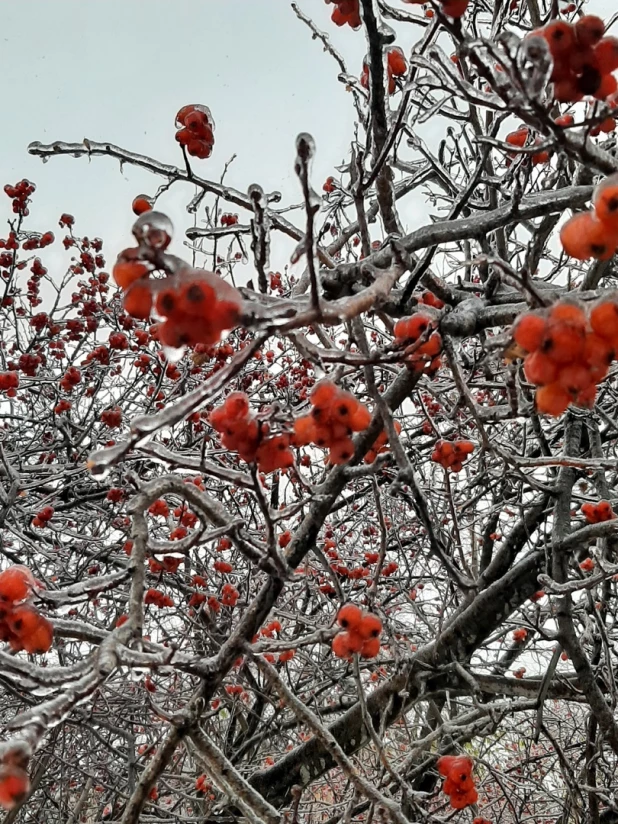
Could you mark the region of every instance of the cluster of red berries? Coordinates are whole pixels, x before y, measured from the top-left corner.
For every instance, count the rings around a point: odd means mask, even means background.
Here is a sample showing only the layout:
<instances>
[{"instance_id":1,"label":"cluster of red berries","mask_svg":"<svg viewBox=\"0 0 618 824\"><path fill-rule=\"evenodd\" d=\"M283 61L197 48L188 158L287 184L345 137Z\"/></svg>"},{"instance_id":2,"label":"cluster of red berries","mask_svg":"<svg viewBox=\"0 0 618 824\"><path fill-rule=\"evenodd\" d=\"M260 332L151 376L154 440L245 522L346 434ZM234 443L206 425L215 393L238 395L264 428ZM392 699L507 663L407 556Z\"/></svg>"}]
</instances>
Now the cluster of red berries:
<instances>
[{"instance_id":1,"label":"cluster of red berries","mask_svg":"<svg viewBox=\"0 0 618 824\"><path fill-rule=\"evenodd\" d=\"M169 507L164 499L157 499L148 507L148 513L156 517L158 516L166 518L169 516Z\"/></svg>"},{"instance_id":2,"label":"cluster of red berries","mask_svg":"<svg viewBox=\"0 0 618 824\"><path fill-rule=\"evenodd\" d=\"M255 462L261 472L269 473L279 469L287 469L293 465L294 457L290 448L291 438L287 433L270 436L268 423L260 423L251 412L247 395L239 391L228 396L223 405L215 409L209 416L209 420L214 429L220 433L223 446L238 453L241 459L249 463Z\"/></svg>"},{"instance_id":3,"label":"cluster of red berries","mask_svg":"<svg viewBox=\"0 0 618 824\"><path fill-rule=\"evenodd\" d=\"M221 226L232 226L238 224L239 219L237 214L227 213L223 213L220 219Z\"/></svg>"},{"instance_id":4,"label":"cluster of red berries","mask_svg":"<svg viewBox=\"0 0 618 824\"><path fill-rule=\"evenodd\" d=\"M354 444L350 434L366 430L372 418L369 410L350 393L340 389L329 380L323 380L314 386L310 396L310 402L313 407L310 414L296 419L294 423L294 442L297 447L312 444L329 449L328 463L336 465L346 463L354 454Z\"/></svg>"},{"instance_id":5,"label":"cluster of red berries","mask_svg":"<svg viewBox=\"0 0 618 824\"><path fill-rule=\"evenodd\" d=\"M596 385L606 377L618 344L618 303L611 300L603 300L593 306L587 315L579 306L567 301L557 303L547 313L533 312L524 314L515 325L513 332L514 341L527 352L524 362L524 371L527 379L538 387L536 394L536 405L539 412L555 416L562 414L572 402L591 409L596 396Z\"/></svg>"},{"instance_id":6,"label":"cluster of red berries","mask_svg":"<svg viewBox=\"0 0 618 824\"><path fill-rule=\"evenodd\" d=\"M604 37L605 25L602 19L594 15L585 15L572 24L564 20L553 20L545 26L532 32L530 36L540 36L546 40L553 60L553 69L551 79L555 101L565 103L575 103L588 96L604 100L617 92L618 84L612 73L618 68L618 39L613 37Z\"/></svg>"},{"instance_id":7,"label":"cluster of red berries","mask_svg":"<svg viewBox=\"0 0 618 824\"><path fill-rule=\"evenodd\" d=\"M520 644L526 641L528 634L527 630L524 628L519 628L514 630L512 634L512 638L515 643Z\"/></svg>"},{"instance_id":8,"label":"cluster of red berries","mask_svg":"<svg viewBox=\"0 0 618 824\"><path fill-rule=\"evenodd\" d=\"M230 607L235 607L239 597L239 592L231 583L225 583L222 588L221 593L221 601L222 605Z\"/></svg>"},{"instance_id":9,"label":"cluster of red berries","mask_svg":"<svg viewBox=\"0 0 618 824\"><path fill-rule=\"evenodd\" d=\"M407 71L407 62L402 49L398 47L393 47L387 51L387 65L388 87L389 94L394 94L396 90L396 86L395 77L399 77L405 75ZM366 59L363 62L363 66L360 79L360 83L365 89L369 89L369 66Z\"/></svg>"},{"instance_id":10,"label":"cluster of red berries","mask_svg":"<svg viewBox=\"0 0 618 824\"><path fill-rule=\"evenodd\" d=\"M15 397L17 393L16 391L19 387L19 376L17 372L13 371L0 373L0 390L5 391L8 397Z\"/></svg>"},{"instance_id":11,"label":"cluster of red berries","mask_svg":"<svg viewBox=\"0 0 618 824\"><path fill-rule=\"evenodd\" d=\"M337 657L350 659L354 653L360 653L363 658L373 658L378 655L380 648L380 636L382 629L382 622L375 614L364 612L354 604L346 604L338 611L337 622L343 631L338 633L332 641L332 651Z\"/></svg>"},{"instance_id":12,"label":"cluster of red berries","mask_svg":"<svg viewBox=\"0 0 618 824\"><path fill-rule=\"evenodd\" d=\"M330 18L336 25L340 27L347 24L353 29L357 29L361 26L361 22L359 0L324 0L328 4L333 3L335 7Z\"/></svg>"},{"instance_id":13,"label":"cluster of red berries","mask_svg":"<svg viewBox=\"0 0 618 824\"><path fill-rule=\"evenodd\" d=\"M32 236L22 243L22 249L28 251L45 247L51 245L55 239L54 232L48 231L38 236ZM32 267L33 274L42 275L47 273L47 269L44 268L38 258L36 258Z\"/></svg>"},{"instance_id":14,"label":"cluster of red berries","mask_svg":"<svg viewBox=\"0 0 618 824\"><path fill-rule=\"evenodd\" d=\"M215 796L212 792L212 787L208 780L206 775L202 773L196 780L195 785L195 791L204 794L209 800L214 800Z\"/></svg>"},{"instance_id":15,"label":"cluster of red berries","mask_svg":"<svg viewBox=\"0 0 618 824\"><path fill-rule=\"evenodd\" d=\"M451 806L455 809L462 809L477 802L478 795L472 774L473 763L470 758L463 756L443 756L437 760L438 771L445 779L442 789L445 794L449 796Z\"/></svg>"},{"instance_id":16,"label":"cluster of red berries","mask_svg":"<svg viewBox=\"0 0 618 824\"><path fill-rule=\"evenodd\" d=\"M436 326L433 318L426 314L419 312L409 317L400 319L394 326L394 334L396 342L407 347L412 346L412 351L404 357L407 367L416 371L424 371L428 374L432 374L440 368L441 364L439 354L442 348L442 340L440 334L431 330ZM423 338L424 342L417 345Z\"/></svg>"},{"instance_id":17,"label":"cluster of red berries","mask_svg":"<svg viewBox=\"0 0 618 824\"><path fill-rule=\"evenodd\" d=\"M41 528L45 527L52 518L54 514L54 508L48 505L41 508L41 509L35 516L32 521L32 526Z\"/></svg>"},{"instance_id":18,"label":"cluster of red berries","mask_svg":"<svg viewBox=\"0 0 618 824\"><path fill-rule=\"evenodd\" d=\"M449 469L453 472L460 472L469 455L474 451L474 447L473 443L467 440L452 441L442 440L438 440L431 455L432 461L441 464L444 469Z\"/></svg>"},{"instance_id":19,"label":"cluster of red berries","mask_svg":"<svg viewBox=\"0 0 618 824\"><path fill-rule=\"evenodd\" d=\"M115 407L104 410L101 414L100 418L102 423L106 425L109 428L119 428L122 423L122 412L120 407Z\"/></svg>"},{"instance_id":20,"label":"cluster of red berries","mask_svg":"<svg viewBox=\"0 0 618 824\"><path fill-rule=\"evenodd\" d=\"M508 145L520 148L524 147L528 139L530 132L527 126L521 125L514 131L507 134L505 140ZM535 165L547 163L550 158L550 153L546 150L542 150L532 155L532 164ZM507 161L507 165L512 160L515 155L511 153ZM538 136L535 140L535 146L541 142Z\"/></svg>"},{"instance_id":21,"label":"cluster of red berries","mask_svg":"<svg viewBox=\"0 0 618 824\"><path fill-rule=\"evenodd\" d=\"M159 562L156 558L152 557L148 558L149 569L152 574L158 574L164 572L175 574L178 570L183 559L182 556L164 555Z\"/></svg>"},{"instance_id":22,"label":"cluster of red berries","mask_svg":"<svg viewBox=\"0 0 618 824\"><path fill-rule=\"evenodd\" d=\"M37 186L24 178L14 186L7 184L4 187L4 191L7 196L13 200L12 205L12 209L15 214L20 214L28 217L29 211L27 204L31 196L34 192Z\"/></svg>"},{"instance_id":23,"label":"cluster of red berries","mask_svg":"<svg viewBox=\"0 0 618 824\"><path fill-rule=\"evenodd\" d=\"M562 227L560 237L564 251L569 255L579 260L587 260L591 258L606 260L612 257L618 248L618 173L610 176L595 187L592 200L593 208L573 215Z\"/></svg>"},{"instance_id":24,"label":"cluster of red berries","mask_svg":"<svg viewBox=\"0 0 618 824\"><path fill-rule=\"evenodd\" d=\"M236 289L213 273L200 270L191 270L156 281L147 281L148 267L137 258L138 249L128 249L122 252L113 270L114 281L125 291L124 308L131 317L147 319L153 310L165 320L158 326L157 334L161 343L173 348L198 344L212 345L218 343L223 332L238 325L241 297Z\"/></svg>"},{"instance_id":25,"label":"cluster of red berries","mask_svg":"<svg viewBox=\"0 0 618 824\"><path fill-rule=\"evenodd\" d=\"M29 777L25 769L27 764L20 753L10 752L3 757L3 761L0 767L0 806L7 810L11 810L22 802L27 796L30 791L30 784Z\"/></svg>"},{"instance_id":26,"label":"cluster of red berries","mask_svg":"<svg viewBox=\"0 0 618 824\"><path fill-rule=\"evenodd\" d=\"M170 597L159 590L150 587L145 594L144 603L147 605L151 604L156 606L160 609L166 607L174 607L174 602Z\"/></svg>"},{"instance_id":27,"label":"cluster of red berries","mask_svg":"<svg viewBox=\"0 0 618 824\"><path fill-rule=\"evenodd\" d=\"M175 136L178 143L186 148L187 154L202 159L208 158L211 154L214 143L214 133L215 125L209 108L199 104L192 104L181 107L176 116L176 126L178 130Z\"/></svg>"},{"instance_id":28,"label":"cluster of red berries","mask_svg":"<svg viewBox=\"0 0 618 824\"><path fill-rule=\"evenodd\" d=\"M260 630L260 635L271 638L274 637L274 633L281 633L282 629L282 626L279 620L275 619Z\"/></svg>"},{"instance_id":29,"label":"cluster of red berries","mask_svg":"<svg viewBox=\"0 0 618 824\"><path fill-rule=\"evenodd\" d=\"M605 500L602 500L595 504L587 502L582 505L581 510L582 514L585 516L587 523L592 524L612 520L616 518L616 516L609 501Z\"/></svg>"},{"instance_id":30,"label":"cluster of red berries","mask_svg":"<svg viewBox=\"0 0 618 824\"><path fill-rule=\"evenodd\" d=\"M81 371L76 367L70 366L59 382L61 388L68 393L72 391L74 387L80 383L82 379Z\"/></svg>"},{"instance_id":31,"label":"cluster of red berries","mask_svg":"<svg viewBox=\"0 0 618 824\"><path fill-rule=\"evenodd\" d=\"M441 4L441 10L445 15L456 19L462 17L465 13L469 4L469 0L438 0ZM409 4L424 4L427 0L403 0ZM426 15L428 17L433 17L433 10L427 10Z\"/></svg>"},{"instance_id":32,"label":"cluster of red berries","mask_svg":"<svg viewBox=\"0 0 618 824\"><path fill-rule=\"evenodd\" d=\"M50 622L29 603L37 584L30 570L26 566L15 565L0 573L0 640L9 642L12 649L17 651L24 650L31 654L47 652L51 648L53 639L53 628Z\"/></svg>"}]
</instances>

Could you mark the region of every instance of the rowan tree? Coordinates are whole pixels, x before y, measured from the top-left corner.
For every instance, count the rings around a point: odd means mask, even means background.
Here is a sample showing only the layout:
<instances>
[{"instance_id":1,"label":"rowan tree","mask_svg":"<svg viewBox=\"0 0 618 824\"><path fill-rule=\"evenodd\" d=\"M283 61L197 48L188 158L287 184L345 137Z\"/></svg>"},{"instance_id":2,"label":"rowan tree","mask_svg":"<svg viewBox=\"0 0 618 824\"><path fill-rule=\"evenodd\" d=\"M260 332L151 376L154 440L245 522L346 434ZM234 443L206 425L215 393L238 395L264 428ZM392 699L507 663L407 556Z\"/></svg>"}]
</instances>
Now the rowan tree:
<instances>
[{"instance_id":1,"label":"rowan tree","mask_svg":"<svg viewBox=\"0 0 618 824\"><path fill-rule=\"evenodd\" d=\"M180 155L176 167L101 140L29 145L35 157L111 158L153 172L153 188L133 200L135 245L122 251L80 234L78 217L59 211L59 226L36 226L36 190L29 181L7 182L8 230L0 242L2 554L0 585L2 724L0 799L8 821L340 822L465 820L477 822L616 821L616 580L616 404L618 195L615 120L618 42L580 2L460 0L334 0L328 32L313 23L308 3L291 9L316 43L316 59L332 60L358 119L345 156L325 182L311 175L316 146L308 131L289 143L299 187L298 205L283 205L271 181L247 182L246 192L208 178L208 160L220 147L208 101L186 102L168 121ZM156 203L172 186L191 191L184 257L167 251L174 229ZM291 238L301 276L271 270L270 250ZM339 38L365 38L366 59L348 67L336 47ZM45 265L48 246L64 247L66 269ZM443 134L437 146L423 139L426 122ZM414 229L407 225L420 201L428 212Z\"/></svg>"}]
</instances>

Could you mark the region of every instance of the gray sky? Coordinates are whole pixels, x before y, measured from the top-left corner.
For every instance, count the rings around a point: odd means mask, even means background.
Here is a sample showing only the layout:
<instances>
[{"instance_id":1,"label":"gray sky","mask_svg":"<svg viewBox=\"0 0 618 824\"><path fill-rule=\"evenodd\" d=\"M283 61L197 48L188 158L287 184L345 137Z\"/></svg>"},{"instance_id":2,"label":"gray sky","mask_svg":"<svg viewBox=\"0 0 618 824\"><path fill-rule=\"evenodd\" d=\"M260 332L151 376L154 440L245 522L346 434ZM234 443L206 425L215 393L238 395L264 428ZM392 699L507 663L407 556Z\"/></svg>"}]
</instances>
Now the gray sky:
<instances>
[{"instance_id":1,"label":"gray sky","mask_svg":"<svg viewBox=\"0 0 618 824\"><path fill-rule=\"evenodd\" d=\"M294 139L301 130L312 133L318 146L313 179L317 189L347 153L354 115L351 97L337 80L337 66L291 10L288 0L56 0L1 0L0 73L3 83L0 184L28 177L38 186L31 226L37 229L56 228L62 210L76 214L78 232L104 237L108 259L130 241L131 201L135 194L154 191L159 181L150 175L104 158L86 159L57 158L44 165L26 153L30 141L102 139L171 163L180 163L180 152L174 138L174 114L183 104L202 102L211 108L217 126L215 150L211 159L195 162L198 173L217 180L230 155L238 154L226 180L243 191L254 181L266 190L281 189L284 203L299 202L299 190L293 171ZM363 33L337 28L328 20L332 9L321 0L298 0L299 5L327 32L346 59L351 73L358 73L365 50ZM177 186L159 202L179 227L190 223L183 207L191 195L186 187ZM587 10L609 17L615 0L592 0ZM405 26L404 51L419 33ZM410 218L423 221L427 212L420 210Z\"/></svg>"},{"instance_id":2,"label":"gray sky","mask_svg":"<svg viewBox=\"0 0 618 824\"><path fill-rule=\"evenodd\" d=\"M299 191L293 168L295 135L310 130L319 148L314 166L316 182L321 183L345 154L353 120L351 98L336 78L336 66L293 13L286 0L104 0L53 0L2 0L0 68L4 91L0 183L28 177L37 184L32 228L54 228L62 210L76 214L78 231L104 237L108 252L130 239L131 201L135 193L154 191L160 179L127 166L121 174L118 164L108 159L55 158L45 165L28 155L25 147L32 141L103 139L170 163L182 162L175 139L174 115L183 104L201 102L210 107L216 122L216 144L212 158L195 162L197 173L217 180L227 159L237 154L226 181L245 191L250 183L259 182L266 190L281 189L285 202L298 202ZM364 52L364 38L360 32L334 30L340 49L353 57L349 67L354 71ZM191 193L188 187L178 186L158 202L175 219L189 223L183 208ZM333 31L328 6L317 0L298 0L323 28Z\"/></svg>"}]
</instances>

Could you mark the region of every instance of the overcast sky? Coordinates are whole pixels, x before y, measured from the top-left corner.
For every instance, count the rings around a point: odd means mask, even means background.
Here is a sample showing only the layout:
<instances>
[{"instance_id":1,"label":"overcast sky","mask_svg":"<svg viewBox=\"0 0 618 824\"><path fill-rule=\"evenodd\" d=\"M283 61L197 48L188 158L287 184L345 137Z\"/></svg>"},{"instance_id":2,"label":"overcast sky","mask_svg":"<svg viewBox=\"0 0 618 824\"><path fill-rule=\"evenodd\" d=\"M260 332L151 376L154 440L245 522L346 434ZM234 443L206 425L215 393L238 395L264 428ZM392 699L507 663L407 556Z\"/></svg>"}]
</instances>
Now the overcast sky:
<instances>
[{"instance_id":1,"label":"overcast sky","mask_svg":"<svg viewBox=\"0 0 618 824\"><path fill-rule=\"evenodd\" d=\"M180 151L174 140L174 115L183 104L200 102L210 106L216 122L216 144L212 159L196 162L197 173L217 180L227 159L237 154L226 180L243 191L255 181L266 190L281 189L286 203L299 201L299 190L293 170L295 136L303 130L313 134L318 147L313 176L317 188L347 154L354 116L351 97L337 80L337 66L294 13L286 0L35 0L1 0L0 73L3 82L2 119L0 134L0 183L28 177L38 185L31 227L38 229L56 228L58 216L65 210L76 215L78 232L104 237L109 258L130 241L131 200L138 192L153 192L160 181L146 173L105 158L84 159L56 158L44 165L25 151L30 141L106 140L170 163L180 163ZM357 74L365 51L363 34L345 27L339 30L328 20L332 9L321 0L298 0L298 4L327 32L347 60L350 72ZM186 187L177 186L159 202L180 227L189 224L183 207L191 195ZM614 0L592 0L588 9L608 17L614 9ZM400 45L408 49L419 32L407 26L407 40Z\"/></svg>"}]
</instances>

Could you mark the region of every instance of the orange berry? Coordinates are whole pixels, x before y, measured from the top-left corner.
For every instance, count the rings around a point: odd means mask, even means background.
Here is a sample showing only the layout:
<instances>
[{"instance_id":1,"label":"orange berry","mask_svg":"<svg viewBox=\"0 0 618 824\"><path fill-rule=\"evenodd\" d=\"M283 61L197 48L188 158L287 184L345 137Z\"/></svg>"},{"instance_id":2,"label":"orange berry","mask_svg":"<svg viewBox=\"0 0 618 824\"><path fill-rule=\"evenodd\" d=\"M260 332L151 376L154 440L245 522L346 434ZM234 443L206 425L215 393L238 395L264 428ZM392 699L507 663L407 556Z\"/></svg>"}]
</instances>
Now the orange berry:
<instances>
[{"instance_id":1,"label":"orange berry","mask_svg":"<svg viewBox=\"0 0 618 824\"><path fill-rule=\"evenodd\" d=\"M478 792L474 787L472 790L465 792L458 792L450 796L450 804L455 809L463 809L468 806L475 804L478 800Z\"/></svg>"},{"instance_id":2,"label":"orange berry","mask_svg":"<svg viewBox=\"0 0 618 824\"><path fill-rule=\"evenodd\" d=\"M426 315L418 313L410 317L402 319L395 324L394 333L395 337L401 340L410 340L415 341L424 333L429 329L432 323L432 319Z\"/></svg>"},{"instance_id":3,"label":"orange berry","mask_svg":"<svg viewBox=\"0 0 618 824\"><path fill-rule=\"evenodd\" d=\"M558 375L558 368L555 362L549 358L550 357L539 349L526 357L524 364L524 372L527 380L538 386L554 383Z\"/></svg>"},{"instance_id":4,"label":"orange berry","mask_svg":"<svg viewBox=\"0 0 618 824\"><path fill-rule=\"evenodd\" d=\"M169 317L177 313L179 308L177 292L172 288L163 288L158 291L155 300L155 307L157 314L163 317Z\"/></svg>"},{"instance_id":5,"label":"orange berry","mask_svg":"<svg viewBox=\"0 0 618 824\"><path fill-rule=\"evenodd\" d=\"M615 515L612 508L610 503L606 500L601 500L597 505L597 511L600 521L605 521L614 519Z\"/></svg>"},{"instance_id":6,"label":"orange berry","mask_svg":"<svg viewBox=\"0 0 618 824\"><path fill-rule=\"evenodd\" d=\"M569 394L574 396L587 388L591 384L592 380L590 372L584 365L573 363L565 365L561 368L559 373L558 382Z\"/></svg>"},{"instance_id":7,"label":"orange berry","mask_svg":"<svg viewBox=\"0 0 618 824\"><path fill-rule=\"evenodd\" d=\"M335 636L332 642L332 651L335 656L347 659L351 658L352 653L351 652L349 642L349 636L347 632L341 632Z\"/></svg>"},{"instance_id":8,"label":"orange berry","mask_svg":"<svg viewBox=\"0 0 618 824\"><path fill-rule=\"evenodd\" d=\"M573 115L569 114L565 114L556 118L554 122L558 125L564 127L569 127L574 125L575 121Z\"/></svg>"},{"instance_id":9,"label":"orange berry","mask_svg":"<svg viewBox=\"0 0 618 824\"><path fill-rule=\"evenodd\" d=\"M442 348L442 339L439 333L434 332L427 341L418 348L414 354L425 356L429 358L433 358L439 354Z\"/></svg>"},{"instance_id":10,"label":"orange berry","mask_svg":"<svg viewBox=\"0 0 618 824\"><path fill-rule=\"evenodd\" d=\"M328 380L322 380L315 385L310 396L310 401L313 406L322 407L328 406L335 398L337 391L335 384Z\"/></svg>"},{"instance_id":11,"label":"orange berry","mask_svg":"<svg viewBox=\"0 0 618 824\"><path fill-rule=\"evenodd\" d=\"M135 215L140 215L148 211L152 210L153 206L152 200L145 195L139 195L134 198L132 205L132 209Z\"/></svg>"},{"instance_id":12,"label":"orange berry","mask_svg":"<svg viewBox=\"0 0 618 824\"><path fill-rule=\"evenodd\" d=\"M388 67L394 76L401 76L405 74L407 70L407 62L402 49L398 47L393 47L388 51L387 58Z\"/></svg>"},{"instance_id":13,"label":"orange berry","mask_svg":"<svg viewBox=\"0 0 618 824\"><path fill-rule=\"evenodd\" d=\"M471 442L466 440L462 440L455 443L455 450L464 454L465 455L471 454L474 450L474 444Z\"/></svg>"},{"instance_id":14,"label":"orange berry","mask_svg":"<svg viewBox=\"0 0 618 824\"><path fill-rule=\"evenodd\" d=\"M529 129L525 126L521 126L515 131L511 132L506 136L505 141L510 145L522 148L526 143L529 133Z\"/></svg>"},{"instance_id":15,"label":"orange berry","mask_svg":"<svg viewBox=\"0 0 618 824\"><path fill-rule=\"evenodd\" d=\"M557 102L564 103L578 102L582 100L584 96L578 87L576 77L568 76L553 80L553 92L554 98Z\"/></svg>"},{"instance_id":16,"label":"orange berry","mask_svg":"<svg viewBox=\"0 0 618 824\"><path fill-rule=\"evenodd\" d=\"M601 18L595 15L585 15L578 19L574 26L575 34L577 41L579 45L587 48L596 45L602 38L605 32L605 23Z\"/></svg>"},{"instance_id":17,"label":"orange berry","mask_svg":"<svg viewBox=\"0 0 618 824\"><path fill-rule=\"evenodd\" d=\"M547 41L551 53L554 58L569 54L573 50L576 45L576 37L574 27L568 22L561 20L556 20L534 33L540 35Z\"/></svg>"},{"instance_id":18,"label":"orange berry","mask_svg":"<svg viewBox=\"0 0 618 824\"><path fill-rule=\"evenodd\" d=\"M590 323L593 330L597 335L613 344L614 342L618 341L618 303L611 300L606 300L596 304L590 312Z\"/></svg>"},{"instance_id":19,"label":"orange berry","mask_svg":"<svg viewBox=\"0 0 618 824\"><path fill-rule=\"evenodd\" d=\"M580 307L568 302L562 302L554 305L550 311L550 321L559 321L584 329L586 325L586 317L584 312Z\"/></svg>"},{"instance_id":20,"label":"orange berry","mask_svg":"<svg viewBox=\"0 0 618 824\"><path fill-rule=\"evenodd\" d=\"M587 334L584 346L583 359L589 366L607 368L613 359L615 353L612 345L608 340L596 333Z\"/></svg>"},{"instance_id":21,"label":"orange berry","mask_svg":"<svg viewBox=\"0 0 618 824\"><path fill-rule=\"evenodd\" d=\"M585 336L584 330L571 325L557 323L553 326L548 333L544 341L541 351L547 355L550 359L559 364L566 364L571 363L579 357L584 346Z\"/></svg>"},{"instance_id":22,"label":"orange berry","mask_svg":"<svg viewBox=\"0 0 618 824\"><path fill-rule=\"evenodd\" d=\"M337 615L337 622L342 628L347 629L356 630L360 625L363 618L362 610L354 604L349 603L342 606Z\"/></svg>"},{"instance_id":23,"label":"orange berry","mask_svg":"<svg viewBox=\"0 0 618 824\"><path fill-rule=\"evenodd\" d=\"M547 414L556 417L560 416L567 408L571 400L569 393L558 383L551 383L537 389L535 400L537 410L542 414Z\"/></svg>"},{"instance_id":24,"label":"orange berry","mask_svg":"<svg viewBox=\"0 0 618 824\"><path fill-rule=\"evenodd\" d=\"M217 300L214 288L206 283L195 281L196 282L183 284L179 291L178 298L178 310L191 316L202 316L216 305Z\"/></svg>"},{"instance_id":25,"label":"orange berry","mask_svg":"<svg viewBox=\"0 0 618 824\"><path fill-rule=\"evenodd\" d=\"M248 396L242 392L232 392L226 399L224 403L224 408L229 420L238 420L246 418L249 413L250 408Z\"/></svg>"},{"instance_id":26,"label":"orange berry","mask_svg":"<svg viewBox=\"0 0 618 824\"><path fill-rule=\"evenodd\" d=\"M594 58L600 72L604 75L612 73L618 69L618 38L609 36L600 40L594 49Z\"/></svg>"},{"instance_id":27,"label":"orange berry","mask_svg":"<svg viewBox=\"0 0 618 824\"><path fill-rule=\"evenodd\" d=\"M357 630L362 639L365 640L372 638L378 638L382 630L382 622L379 617L370 613L363 616Z\"/></svg>"},{"instance_id":28,"label":"orange berry","mask_svg":"<svg viewBox=\"0 0 618 824\"><path fill-rule=\"evenodd\" d=\"M367 408L362 404L359 405L353 414L349 424L352 431L357 432L364 431L369 425L371 421L371 414Z\"/></svg>"},{"instance_id":29,"label":"orange berry","mask_svg":"<svg viewBox=\"0 0 618 824\"><path fill-rule=\"evenodd\" d=\"M336 422L345 424L347 427L351 419L359 404L355 398L347 393L340 393L334 400L330 410L331 414L331 419Z\"/></svg>"},{"instance_id":30,"label":"orange berry","mask_svg":"<svg viewBox=\"0 0 618 824\"><path fill-rule=\"evenodd\" d=\"M457 756L450 756L441 756L437 761L436 765L440 775L447 777L453 769L454 765L457 760Z\"/></svg>"},{"instance_id":31,"label":"orange berry","mask_svg":"<svg viewBox=\"0 0 618 824\"><path fill-rule=\"evenodd\" d=\"M340 465L347 462L353 457L355 450L353 441L349 438L345 438L331 444L328 459L329 463L333 465Z\"/></svg>"},{"instance_id":32,"label":"orange berry","mask_svg":"<svg viewBox=\"0 0 618 824\"><path fill-rule=\"evenodd\" d=\"M591 409L594 405L597 391L596 383L592 383L590 386L578 393L575 399L576 404L583 407Z\"/></svg>"},{"instance_id":33,"label":"orange berry","mask_svg":"<svg viewBox=\"0 0 618 824\"><path fill-rule=\"evenodd\" d=\"M462 17L468 8L469 0L441 0L443 13L448 16L454 18L458 18Z\"/></svg>"},{"instance_id":34,"label":"orange berry","mask_svg":"<svg viewBox=\"0 0 618 824\"><path fill-rule=\"evenodd\" d=\"M616 130L616 119L612 116L608 116L598 125L599 133L610 134Z\"/></svg>"},{"instance_id":35,"label":"orange berry","mask_svg":"<svg viewBox=\"0 0 618 824\"><path fill-rule=\"evenodd\" d=\"M520 318L513 329L513 338L521 347L529 352L533 352L538 349L541 345L547 326L546 320L539 315L531 313L527 313Z\"/></svg>"},{"instance_id":36,"label":"orange berry","mask_svg":"<svg viewBox=\"0 0 618 824\"><path fill-rule=\"evenodd\" d=\"M30 790L29 776L21 767L5 764L0 767L0 806L7 810L11 810L24 800Z\"/></svg>"},{"instance_id":37,"label":"orange berry","mask_svg":"<svg viewBox=\"0 0 618 824\"><path fill-rule=\"evenodd\" d=\"M613 231L618 232L618 173L610 176L596 186L593 195L592 202L595 214L599 221L605 225Z\"/></svg>"},{"instance_id":38,"label":"orange berry","mask_svg":"<svg viewBox=\"0 0 618 824\"><path fill-rule=\"evenodd\" d=\"M149 285L138 282L133 283L125 294L123 300L124 309L131 317L139 319L149 319L152 308L152 295Z\"/></svg>"},{"instance_id":39,"label":"orange berry","mask_svg":"<svg viewBox=\"0 0 618 824\"><path fill-rule=\"evenodd\" d=\"M138 261L130 261L124 262L120 261L115 264L112 270L112 275L117 285L123 289L127 289L134 282L147 275L149 270L145 264Z\"/></svg>"},{"instance_id":40,"label":"orange berry","mask_svg":"<svg viewBox=\"0 0 618 824\"><path fill-rule=\"evenodd\" d=\"M599 100L605 100L615 94L618 89L618 82L613 74L608 74L601 75L601 80L597 90L594 93L594 97Z\"/></svg>"},{"instance_id":41,"label":"orange berry","mask_svg":"<svg viewBox=\"0 0 618 824\"><path fill-rule=\"evenodd\" d=\"M22 605L13 610L11 614L7 619L7 623L12 633L17 636L23 649L32 654L46 652L51 648L53 637L53 629L51 623L38 612L34 607L27 605Z\"/></svg>"},{"instance_id":42,"label":"orange berry","mask_svg":"<svg viewBox=\"0 0 618 824\"><path fill-rule=\"evenodd\" d=\"M313 418L310 414L296 419L294 422L294 442L296 446L302 446L307 445L315 441L316 437L316 426Z\"/></svg>"},{"instance_id":43,"label":"orange berry","mask_svg":"<svg viewBox=\"0 0 618 824\"><path fill-rule=\"evenodd\" d=\"M560 237L565 253L579 260L587 260L591 258L606 260L612 257L618 244L618 239L608 229L591 211L585 211L573 215L563 226L560 233Z\"/></svg>"},{"instance_id":44,"label":"orange berry","mask_svg":"<svg viewBox=\"0 0 618 824\"><path fill-rule=\"evenodd\" d=\"M371 638L363 642L361 649L361 656L364 658L372 658L376 657L379 653L380 649L380 641L377 637L375 638Z\"/></svg>"},{"instance_id":45,"label":"orange berry","mask_svg":"<svg viewBox=\"0 0 618 824\"><path fill-rule=\"evenodd\" d=\"M0 573L0 601L7 601L13 603L22 601L29 597L32 591L34 584L34 577L31 571L27 567L20 565L14 565Z\"/></svg>"}]
</instances>

